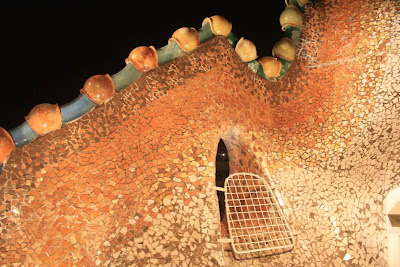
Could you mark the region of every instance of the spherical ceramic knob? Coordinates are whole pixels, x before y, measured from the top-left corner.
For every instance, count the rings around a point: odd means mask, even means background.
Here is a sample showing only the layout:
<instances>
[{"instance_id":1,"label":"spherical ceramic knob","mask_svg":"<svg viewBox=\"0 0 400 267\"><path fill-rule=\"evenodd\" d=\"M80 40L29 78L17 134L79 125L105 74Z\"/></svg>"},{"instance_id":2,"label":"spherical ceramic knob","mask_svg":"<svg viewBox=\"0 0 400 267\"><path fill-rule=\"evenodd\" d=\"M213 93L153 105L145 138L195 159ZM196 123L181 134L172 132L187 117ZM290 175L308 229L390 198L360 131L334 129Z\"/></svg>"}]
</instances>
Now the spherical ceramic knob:
<instances>
[{"instance_id":1,"label":"spherical ceramic knob","mask_svg":"<svg viewBox=\"0 0 400 267\"><path fill-rule=\"evenodd\" d=\"M15 147L14 141L13 140L11 136L4 128L0 127L0 164L4 163L4 162L9 155L13 150Z\"/></svg>"},{"instance_id":2,"label":"spherical ceramic knob","mask_svg":"<svg viewBox=\"0 0 400 267\"><path fill-rule=\"evenodd\" d=\"M106 74L107 75L95 75L86 80L86 81L83 87L80 91L85 94L95 103L99 105L101 105L105 102L113 97L115 93L115 88L114 84L110 75Z\"/></svg>"},{"instance_id":3,"label":"spherical ceramic knob","mask_svg":"<svg viewBox=\"0 0 400 267\"><path fill-rule=\"evenodd\" d=\"M292 26L299 27L302 25L303 21L303 16L301 11L296 6L290 5L285 8L285 10L281 13L280 18L280 23L284 31L287 26Z\"/></svg>"},{"instance_id":4,"label":"spherical ceramic knob","mask_svg":"<svg viewBox=\"0 0 400 267\"><path fill-rule=\"evenodd\" d=\"M281 71L282 65L281 61L276 58L267 56L258 60L258 61L261 65L263 69L265 76L270 78L277 77L279 76Z\"/></svg>"},{"instance_id":5,"label":"spherical ceramic knob","mask_svg":"<svg viewBox=\"0 0 400 267\"><path fill-rule=\"evenodd\" d=\"M283 37L274 45L272 51L272 56L277 57L292 61L295 57L296 49L295 43L289 38L285 37Z\"/></svg>"},{"instance_id":6,"label":"spherical ceramic knob","mask_svg":"<svg viewBox=\"0 0 400 267\"><path fill-rule=\"evenodd\" d=\"M135 67L137 69L141 72L144 73L158 66L158 56L155 48L152 46L146 47L148 46L139 46L131 51L127 59L126 58L126 63L131 62Z\"/></svg>"},{"instance_id":7,"label":"spherical ceramic knob","mask_svg":"<svg viewBox=\"0 0 400 267\"><path fill-rule=\"evenodd\" d=\"M288 6L292 4L296 4L292 2L297 2L298 5L302 6L306 5L309 1L310 0L285 0L286 5Z\"/></svg>"},{"instance_id":8,"label":"spherical ceramic knob","mask_svg":"<svg viewBox=\"0 0 400 267\"><path fill-rule=\"evenodd\" d=\"M235 50L243 61L246 62L252 61L258 57L257 54L256 48L253 42L242 37L241 38L238 42L235 48Z\"/></svg>"},{"instance_id":9,"label":"spherical ceramic knob","mask_svg":"<svg viewBox=\"0 0 400 267\"><path fill-rule=\"evenodd\" d=\"M43 103L45 104L40 104L34 107L25 118L27 122L34 132L40 135L44 135L50 132L61 128L62 122L61 113L58 104L51 104Z\"/></svg>"},{"instance_id":10,"label":"spherical ceramic knob","mask_svg":"<svg viewBox=\"0 0 400 267\"><path fill-rule=\"evenodd\" d=\"M213 15L215 16L208 17L203 20L202 26L203 26L208 22L210 25L211 30L214 35L220 35L225 36L225 37L229 35L232 29L232 23L230 22L225 18L219 15Z\"/></svg>"},{"instance_id":11,"label":"spherical ceramic knob","mask_svg":"<svg viewBox=\"0 0 400 267\"><path fill-rule=\"evenodd\" d=\"M196 48L200 45L200 42L198 34L196 29L194 28L182 27L174 32L172 36L169 40L169 42L174 41L186 52L190 52Z\"/></svg>"}]
</instances>

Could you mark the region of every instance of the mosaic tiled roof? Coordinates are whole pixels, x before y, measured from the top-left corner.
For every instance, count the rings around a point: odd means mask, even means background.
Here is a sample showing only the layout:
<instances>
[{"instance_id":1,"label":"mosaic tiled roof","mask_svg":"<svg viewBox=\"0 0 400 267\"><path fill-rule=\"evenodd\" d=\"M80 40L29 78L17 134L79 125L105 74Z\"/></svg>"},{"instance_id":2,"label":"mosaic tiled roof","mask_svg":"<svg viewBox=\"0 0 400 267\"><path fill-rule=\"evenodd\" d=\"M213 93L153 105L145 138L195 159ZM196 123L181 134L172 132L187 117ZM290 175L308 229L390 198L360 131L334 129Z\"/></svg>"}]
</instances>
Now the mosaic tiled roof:
<instances>
[{"instance_id":1,"label":"mosaic tiled roof","mask_svg":"<svg viewBox=\"0 0 400 267\"><path fill-rule=\"evenodd\" d=\"M174 33L166 47L137 47L127 58L125 68L112 75L94 75L85 83L78 98L63 106L48 104L35 107L21 126L11 130L0 129L3 168L0 179L0 265L11 266L271 266L388 266L395 258L390 256L393 224L387 216L399 200L390 200L392 207L387 206L387 196L398 196L400 185L400 2L388 0L333 0L313 1L302 8L303 0L286 0L288 18L281 18L286 37L278 41L271 57L258 57L250 41L235 36L230 30L229 18L214 16L206 19L201 29L183 28ZM225 143L229 161L229 173L255 173L269 188L293 234L293 248L274 254L263 251L239 254L219 241L227 239L216 192L217 148L221 140ZM238 195L241 205L232 207L237 215L238 233L243 222L253 228L259 227L259 212L240 219L241 213L252 211L246 200ZM35 123L38 114L51 124ZM255 193L238 190L237 194ZM223 28L213 28L214 22Z\"/></svg>"},{"instance_id":2,"label":"mosaic tiled roof","mask_svg":"<svg viewBox=\"0 0 400 267\"><path fill-rule=\"evenodd\" d=\"M168 41L168 45L157 49L152 46L147 47L141 46L133 49L125 61L127 66L115 75L94 75L85 82L80 94L75 100L60 107L56 104L47 103L36 105L26 117L26 121L16 128L7 131L0 127L0 174L12 150L31 142L37 138L60 128L64 125L81 117L112 98L116 94L134 82L144 73L154 68L171 61L195 49L201 44L218 35L225 36L242 60L259 76L266 79L281 79L289 69L294 59L300 36L303 18L304 6L308 1L286 1L287 6L280 16L280 23L286 35L273 46L272 56L258 57L256 48L253 42L242 37L238 39L231 30L233 25L224 17L217 15L205 18L200 29L184 27L176 30Z\"/></svg>"}]
</instances>

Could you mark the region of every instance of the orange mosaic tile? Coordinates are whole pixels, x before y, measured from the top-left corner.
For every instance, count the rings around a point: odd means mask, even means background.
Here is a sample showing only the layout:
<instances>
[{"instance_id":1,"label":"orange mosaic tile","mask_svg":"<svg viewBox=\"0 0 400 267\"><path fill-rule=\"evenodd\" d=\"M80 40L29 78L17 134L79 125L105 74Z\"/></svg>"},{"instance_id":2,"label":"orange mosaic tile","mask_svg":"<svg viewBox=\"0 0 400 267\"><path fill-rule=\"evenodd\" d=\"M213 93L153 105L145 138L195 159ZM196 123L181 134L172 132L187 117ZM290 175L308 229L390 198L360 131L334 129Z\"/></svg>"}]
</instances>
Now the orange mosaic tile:
<instances>
[{"instance_id":1,"label":"orange mosaic tile","mask_svg":"<svg viewBox=\"0 0 400 267\"><path fill-rule=\"evenodd\" d=\"M326 0L307 4L302 21L302 30L294 61L284 76L276 79L277 72L267 78L260 77L252 66L243 61L227 39L226 28L232 26L217 16L213 20L226 23L223 34L198 45L204 33L193 30L187 54L159 66L145 55L139 61L146 65L137 81L114 94L115 87L111 86L96 108L79 118L49 131L35 140L15 149L6 134L0 138L0 153L3 158L9 157L0 175L0 262L5 266L306 266L387 266L391 260L384 210L386 197L391 190L400 187L399 170L399 91L400 7L397 1ZM215 186L217 148L220 140L225 143L229 157L229 173L248 172L264 177L278 199L284 215L294 231L296 241L293 249L276 255L265 253L238 255L218 240L228 235L227 224L221 223ZM246 217L246 224L257 224L258 214ZM280 67L281 71L288 68L284 60ZM238 194L245 195L239 188Z\"/></svg>"}]
</instances>

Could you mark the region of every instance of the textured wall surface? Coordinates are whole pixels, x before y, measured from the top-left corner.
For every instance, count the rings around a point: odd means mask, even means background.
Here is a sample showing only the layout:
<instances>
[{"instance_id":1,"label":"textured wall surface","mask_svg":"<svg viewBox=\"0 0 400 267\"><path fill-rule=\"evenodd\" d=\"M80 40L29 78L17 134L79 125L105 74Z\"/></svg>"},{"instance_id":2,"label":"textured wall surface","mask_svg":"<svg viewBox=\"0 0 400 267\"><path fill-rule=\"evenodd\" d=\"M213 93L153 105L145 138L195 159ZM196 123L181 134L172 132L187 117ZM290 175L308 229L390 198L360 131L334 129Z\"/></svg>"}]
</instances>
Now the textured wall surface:
<instances>
[{"instance_id":1,"label":"textured wall surface","mask_svg":"<svg viewBox=\"0 0 400 267\"><path fill-rule=\"evenodd\" d=\"M7 266L17 263L35 266L129 266L286 266L387 266L387 238L384 209L386 195L393 189L400 186L400 128L399 124L400 104L400 5L398 1L325 0L307 5L301 39L295 61L287 75L279 81L267 80L258 77L243 63L224 37L216 37L184 56L150 71L105 104L80 119L13 151L0 177L0 260ZM297 235L294 249L290 252L268 257L238 259L217 242L221 232L215 184L215 159L220 137L225 141L229 154L231 172L248 171L265 176L269 173L285 204L284 213ZM346 254L351 255L351 260L343 261Z\"/></svg>"}]
</instances>

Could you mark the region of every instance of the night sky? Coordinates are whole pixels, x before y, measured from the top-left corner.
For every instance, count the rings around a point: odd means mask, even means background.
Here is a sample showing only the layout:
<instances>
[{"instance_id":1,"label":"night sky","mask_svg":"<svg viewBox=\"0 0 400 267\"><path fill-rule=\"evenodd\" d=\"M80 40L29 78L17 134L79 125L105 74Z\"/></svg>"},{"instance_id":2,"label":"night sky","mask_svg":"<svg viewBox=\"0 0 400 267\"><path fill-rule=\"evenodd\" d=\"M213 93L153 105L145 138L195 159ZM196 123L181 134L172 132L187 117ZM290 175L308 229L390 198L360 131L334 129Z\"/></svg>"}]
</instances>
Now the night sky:
<instances>
[{"instance_id":1,"label":"night sky","mask_svg":"<svg viewBox=\"0 0 400 267\"><path fill-rule=\"evenodd\" d=\"M24 4L0 4L2 79L0 93L0 126L8 130L18 126L23 122L24 118L35 105L43 103L59 104L60 106L76 98L85 81L94 74L113 74L125 67L125 59L135 47L143 45L158 48L165 46L174 31L182 27L193 27L200 30L203 19L216 14L223 16L233 23L232 30L236 37L243 37L255 43L259 57L270 56L272 47L283 35L278 19L285 6L285 0L272 0L273 4L268 1L262 6L246 5L245 1L238 4L231 2L227 8L199 1L196 5L182 7L177 2L173 8L170 4L164 6L151 0L146 8L109 1L104 5L95 6L71 4L65 6Z\"/></svg>"}]
</instances>

